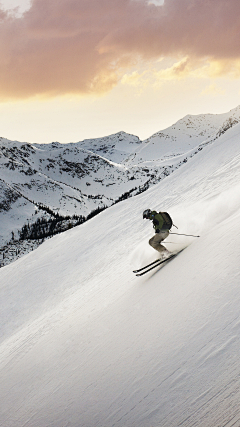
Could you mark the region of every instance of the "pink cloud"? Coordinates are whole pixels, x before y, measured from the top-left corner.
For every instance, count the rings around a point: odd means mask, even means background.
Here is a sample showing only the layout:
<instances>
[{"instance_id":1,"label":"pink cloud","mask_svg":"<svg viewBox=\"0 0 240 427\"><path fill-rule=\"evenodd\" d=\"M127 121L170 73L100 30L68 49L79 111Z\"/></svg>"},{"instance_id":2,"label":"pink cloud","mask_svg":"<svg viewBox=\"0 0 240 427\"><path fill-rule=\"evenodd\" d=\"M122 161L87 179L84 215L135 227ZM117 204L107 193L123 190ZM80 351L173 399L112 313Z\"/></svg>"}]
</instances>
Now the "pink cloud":
<instances>
[{"instance_id":1,"label":"pink cloud","mask_svg":"<svg viewBox=\"0 0 240 427\"><path fill-rule=\"evenodd\" d=\"M200 58L205 57L216 59L235 59L240 57L239 33L240 29L240 0L166 0L163 6L149 5L147 0L33 0L31 8L20 18L10 16L0 9L0 97L5 98L23 98L41 94L48 96L69 93L78 93L103 92L110 89L117 83L119 67L131 66L140 56L144 59L155 59L161 56L188 55Z\"/></svg>"}]
</instances>

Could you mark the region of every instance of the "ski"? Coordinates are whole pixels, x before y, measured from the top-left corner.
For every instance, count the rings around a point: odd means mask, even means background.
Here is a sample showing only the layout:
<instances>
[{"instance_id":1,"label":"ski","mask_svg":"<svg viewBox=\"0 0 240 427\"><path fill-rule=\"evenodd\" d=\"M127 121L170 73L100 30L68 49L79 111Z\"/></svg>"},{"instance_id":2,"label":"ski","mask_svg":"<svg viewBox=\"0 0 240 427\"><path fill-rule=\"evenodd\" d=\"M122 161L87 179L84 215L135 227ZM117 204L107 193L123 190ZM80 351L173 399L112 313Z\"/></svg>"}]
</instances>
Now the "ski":
<instances>
[{"instance_id":1,"label":"ski","mask_svg":"<svg viewBox=\"0 0 240 427\"><path fill-rule=\"evenodd\" d=\"M161 261L161 259L158 259L154 261L147 265L146 265L143 267L139 269L132 271L135 273L141 272L143 270Z\"/></svg>"},{"instance_id":2,"label":"ski","mask_svg":"<svg viewBox=\"0 0 240 427\"><path fill-rule=\"evenodd\" d=\"M156 263L149 268L148 269L146 265L145 268L139 270L143 270L143 269L145 270L141 272L136 274L136 276L141 276L145 274L155 268L175 257L176 257L177 254L173 254L167 258L163 260L157 260L159 261L158 263L154 262Z\"/></svg>"}]
</instances>

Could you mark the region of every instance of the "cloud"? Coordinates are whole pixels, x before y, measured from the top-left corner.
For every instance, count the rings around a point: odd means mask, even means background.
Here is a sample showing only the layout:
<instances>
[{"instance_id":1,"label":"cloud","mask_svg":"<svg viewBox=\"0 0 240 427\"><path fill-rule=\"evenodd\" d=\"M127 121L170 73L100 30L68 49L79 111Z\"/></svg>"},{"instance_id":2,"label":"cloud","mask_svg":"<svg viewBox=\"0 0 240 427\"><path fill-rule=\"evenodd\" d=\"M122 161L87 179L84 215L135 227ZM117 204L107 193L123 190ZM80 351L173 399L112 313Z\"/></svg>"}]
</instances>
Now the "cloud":
<instances>
[{"instance_id":1,"label":"cloud","mask_svg":"<svg viewBox=\"0 0 240 427\"><path fill-rule=\"evenodd\" d=\"M137 87L141 86L139 87L147 86L151 79L152 75L151 71L145 71L141 73L138 72L138 71L134 71L128 74L124 74L121 80L121 82L123 85L127 85Z\"/></svg>"},{"instance_id":2,"label":"cloud","mask_svg":"<svg viewBox=\"0 0 240 427\"><path fill-rule=\"evenodd\" d=\"M175 63L170 67L163 69L159 71L154 71L153 73L156 81L167 80L177 80L182 79L187 77L191 74L194 67L194 63L195 61L192 62L189 58L190 57L187 57Z\"/></svg>"},{"instance_id":3,"label":"cloud","mask_svg":"<svg viewBox=\"0 0 240 427\"><path fill-rule=\"evenodd\" d=\"M225 91L219 87L214 84L212 84L208 86L202 91L202 93L200 94L204 95L217 96L225 94Z\"/></svg>"},{"instance_id":4,"label":"cloud","mask_svg":"<svg viewBox=\"0 0 240 427\"><path fill-rule=\"evenodd\" d=\"M166 0L160 5L144 0L33 0L30 9L20 17L11 15L0 9L0 99L15 98L25 98L33 96L53 96L71 93L79 94L104 93L113 88L130 67L137 67L138 61L155 61L161 57L175 57L181 60L170 70L162 71L158 78L181 78L191 72L193 61L208 60L208 71L212 60L212 73L220 75L228 74L235 78L239 76L240 47L239 40L240 20L240 0ZM131 80L137 82L137 76L133 76Z\"/></svg>"},{"instance_id":5,"label":"cloud","mask_svg":"<svg viewBox=\"0 0 240 427\"><path fill-rule=\"evenodd\" d=\"M192 67L193 65L189 59L190 58L183 58L182 60L175 62L172 66L164 68L158 70L157 65L159 68L159 62L155 63L156 68L153 67L145 71L141 72L135 71L128 73L124 74L121 80L121 84L132 86L136 88L141 88L141 89L150 85L156 88L157 87L162 85L164 81L171 80L179 80L188 77L192 74Z\"/></svg>"},{"instance_id":6,"label":"cloud","mask_svg":"<svg viewBox=\"0 0 240 427\"><path fill-rule=\"evenodd\" d=\"M136 88L143 88L149 86L156 88L160 87L167 81L177 81L189 78L196 79L215 79L222 76L228 76L229 79L240 78L240 61L236 60L229 61L219 60L220 61L194 58L185 57L179 61L171 61L173 62L171 66L167 66L156 61L152 67L145 71L141 72L136 71L125 73L121 80L121 84L132 86ZM213 84L207 87L203 92L205 94L222 94L225 92Z\"/></svg>"}]
</instances>

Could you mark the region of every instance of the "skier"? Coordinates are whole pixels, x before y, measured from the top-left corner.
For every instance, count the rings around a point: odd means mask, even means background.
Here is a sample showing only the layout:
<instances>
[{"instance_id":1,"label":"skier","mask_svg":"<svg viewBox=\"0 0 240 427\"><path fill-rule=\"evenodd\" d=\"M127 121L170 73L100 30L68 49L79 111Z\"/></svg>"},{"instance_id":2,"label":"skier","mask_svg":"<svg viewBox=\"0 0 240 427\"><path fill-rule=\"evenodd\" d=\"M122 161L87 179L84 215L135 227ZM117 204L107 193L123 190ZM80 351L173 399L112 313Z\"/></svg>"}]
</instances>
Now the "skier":
<instances>
[{"instance_id":1,"label":"skier","mask_svg":"<svg viewBox=\"0 0 240 427\"><path fill-rule=\"evenodd\" d=\"M168 256L170 252L160 243L167 238L169 234L169 230L170 230L173 224L172 220L170 216L167 212L163 212L151 211L150 209L146 209L143 213L143 219L148 219L153 221L153 227L155 230L155 234L149 241L149 245L151 246L160 253L163 257Z\"/></svg>"}]
</instances>

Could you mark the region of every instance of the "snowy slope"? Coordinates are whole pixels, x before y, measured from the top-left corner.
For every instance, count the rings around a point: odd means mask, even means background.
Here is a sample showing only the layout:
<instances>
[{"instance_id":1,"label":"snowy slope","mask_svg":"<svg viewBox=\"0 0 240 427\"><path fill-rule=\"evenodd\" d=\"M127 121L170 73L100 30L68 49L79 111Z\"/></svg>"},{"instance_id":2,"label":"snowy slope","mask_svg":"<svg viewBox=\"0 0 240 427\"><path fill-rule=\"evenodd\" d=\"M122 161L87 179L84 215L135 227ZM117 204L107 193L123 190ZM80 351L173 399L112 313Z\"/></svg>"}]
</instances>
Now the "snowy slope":
<instances>
[{"instance_id":1,"label":"snowy slope","mask_svg":"<svg viewBox=\"0 0 240 427\"><path fill-rule=\"evenodd\" d=\"M240 106L239 106L227 113L221 114L210 114L188 115L183 118L170 127L153 135L143 142L143 143L128 159L128 164L140 164L153 161L167 159L169 163L170 158L184 154L202 144L210 142L231 127L240 122Z\"/></svg>"},{"instance_id":2,"label":"snowy slope","mask_svg":"<svg viewBox=\"0 0 240 427\"><path fill-rule=\"evenodd\" d=\"M55 143L49 144L27 144L0 138L0 224L4 224L2 217L7 216L9 220L9 227L0 227L0 245L9 241L12 231L16 232L16 226L13 230L10 226L19 217L17 224L19 231L24 224L34 222L38 217L32 219L32 212L38 211L38 204L43 205L52 211L61 215L87 215L97 208L111 205L126 193L139 191L140 187L146 183L152 175L149 171L137 166L127 168L122 162L141 142L137 137L121 132L108 137L76 143L64 144ZM15 204L16 197L21 198L29 205L29 210L23 209Z\"/></svg>"},{"instance_id":3,"label":"snowy slope","mask_svg":"<svg viewBox=\"0 0 240 427\"><path fill-rule=\"evenodd\" d=\"M7 427L169 427L173 426L190 427L240 426L240 368L239 364L240 302L240 225L240 125L235 125L159 184L139 196L115 205L84 224L46 242L35 251L16 262L0 270L1 314L0 398L1 404L0 425ZM178 233L201 234L201 239L173 235L168 237L168 249L188 246L180 255L157 273L140 278L134 277L131 270L157 257L147 243L152 231L150 223L142 221L142 212L147 207L168 210L179 228Z\"/></svg>"},{"instance_id":4,"label":"snowy slope","mask_svg":"<svg viewBox=\"0 0 240 427\"><path fill-rule=\"evenodd\" d=\"M17 236L17 230L21 230L22 226L27 223L33 223L39 216L43 216L43 212L38 212L37 216L32 217L38 209L37 205L42 204L54 212L63 215L86 215L97 208L110 205L124 193L133 189L133 179L136 185L140 185L147 180L141 170L133 172L119 163L115 163L100 155L81 147L81 143L71 144L61 144L57 143L47 144L25 144L15 141L14 142L1 138L0 144L0 247L10 239L13 230ZM109 149L113 150L113 142L125 145L119 155L119 162L122 155L126 157L129 153L130 147L134 148L139 138L121 133L102 140L109 142ZM15 203L18 198L22 200L21 204ZM99 147L104 146L103 141ZM29 209L24 209L26 204ZM8 218L7 223L3 218ZM3 226L6 222L7 227Z\"/></svg>"}]
</instances>

